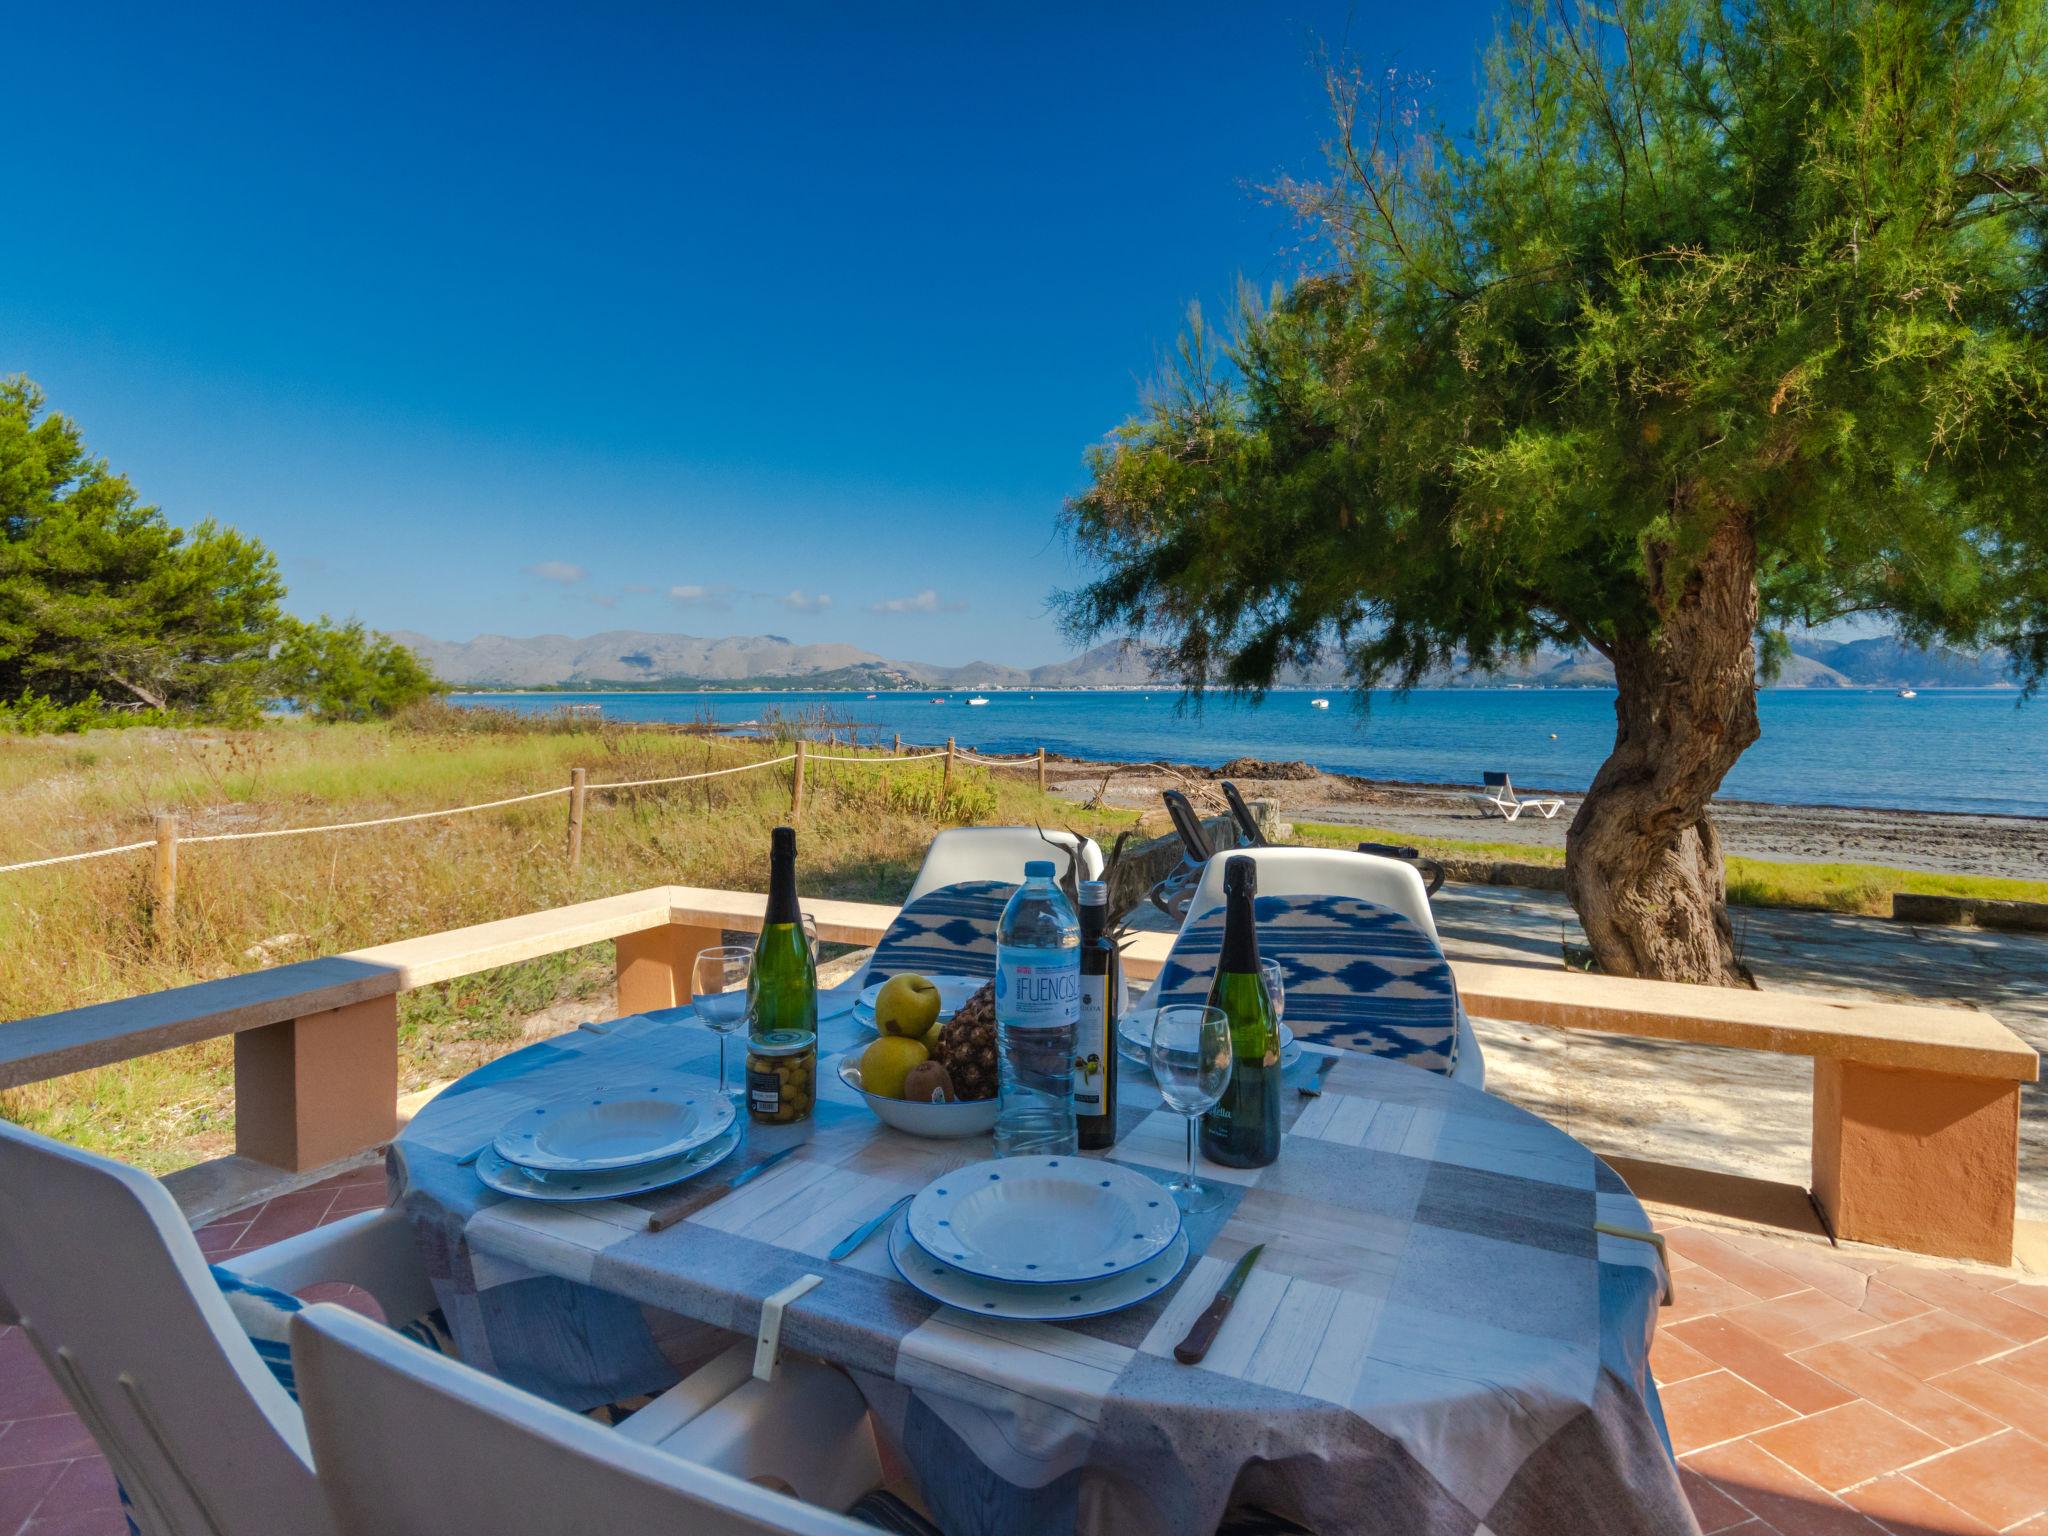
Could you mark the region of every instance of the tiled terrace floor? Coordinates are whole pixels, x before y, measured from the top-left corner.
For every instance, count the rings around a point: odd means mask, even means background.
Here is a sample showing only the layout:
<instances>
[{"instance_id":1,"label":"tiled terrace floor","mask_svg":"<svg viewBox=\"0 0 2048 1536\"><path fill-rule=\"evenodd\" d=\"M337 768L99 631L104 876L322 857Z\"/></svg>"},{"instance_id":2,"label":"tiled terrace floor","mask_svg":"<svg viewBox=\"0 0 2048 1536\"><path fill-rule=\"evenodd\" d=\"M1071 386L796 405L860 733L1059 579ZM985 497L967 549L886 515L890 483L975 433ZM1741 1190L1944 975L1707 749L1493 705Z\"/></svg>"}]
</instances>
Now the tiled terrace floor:
<instances>
[{"instance_id":1,"label":"tiled terrace floor","mask_svg":"<svg viewBox=\"0 0 2048 1536\"><path fill-rule=\"evenodd\" d=\"M1662 1314L1653 1360L1676 1449L1703 1532L1747 1536L1987 1536L2048 1536L2048 1286L1993 1273L1906 1262L1877 1250L1837 1250L1795 1238L1660 1222L1670 1241L1678 1302ZM17 1331L0 1328L0 1536L121 1536L124 1528L106 1465ZM201 1246L213 1257L246 1251L384 1201L383 1174L369 1169L293 1193L201 1229Z\"/></svg>"}]
</instances>

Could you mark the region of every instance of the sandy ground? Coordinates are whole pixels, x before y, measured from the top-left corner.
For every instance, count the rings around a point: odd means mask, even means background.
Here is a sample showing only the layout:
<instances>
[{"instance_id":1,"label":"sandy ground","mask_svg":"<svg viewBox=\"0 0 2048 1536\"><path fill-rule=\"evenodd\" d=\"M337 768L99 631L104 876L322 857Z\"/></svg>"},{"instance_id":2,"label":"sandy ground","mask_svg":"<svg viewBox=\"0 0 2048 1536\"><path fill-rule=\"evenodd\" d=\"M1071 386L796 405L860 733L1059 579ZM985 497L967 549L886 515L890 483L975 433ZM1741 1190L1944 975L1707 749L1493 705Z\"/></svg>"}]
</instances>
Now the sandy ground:
<instances>
[{"instance_id":1,"label":"sandy ground","mask_svg":"<svg viewBox=\"0 0 2048 1536\"><path fill-rule=\"evenodd\" d=\"M1933 871L2048 880L2048 819L1720 801L1713 810L1727 852L1739 855L1810 862L1857 862ZM1303 777L1262 777L1234 772L1228 775L1248 800L1272 800L1286 819L1372 825L1418 836L1561 848L1577 797L1565 794L1566 808L1552 821L1529 811L1512 824L1482 811L1468 795L1439 786L1365 780L1316 772L1298 764ZM1109 804L1157 812L1162 788L1181 787L1205 815L1227 809L1209 769L1155 765L1111 765L1056 762L1049 780L1060 792L1086 802L1098 795ZM1541 792L1537 786L1516 786L1524 796Z\"/></svg>"}]
</instances>

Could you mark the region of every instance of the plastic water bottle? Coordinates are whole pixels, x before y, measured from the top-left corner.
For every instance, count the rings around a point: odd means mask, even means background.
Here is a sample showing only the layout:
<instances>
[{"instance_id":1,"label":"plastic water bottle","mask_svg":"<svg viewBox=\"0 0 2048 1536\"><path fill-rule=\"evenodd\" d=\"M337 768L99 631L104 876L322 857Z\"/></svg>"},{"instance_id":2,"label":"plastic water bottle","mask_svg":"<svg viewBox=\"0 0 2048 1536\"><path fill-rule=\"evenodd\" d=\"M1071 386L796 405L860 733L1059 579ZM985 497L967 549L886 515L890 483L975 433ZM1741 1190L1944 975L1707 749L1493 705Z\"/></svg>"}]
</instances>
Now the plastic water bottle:
<instances>
[{"instance_id":1,"label":"plastic water bottle","mask_svg":"<svg viewBox=\"0 0 2048 1536\"><path fill-rule=\"evenodd\" d=\"M1000 1107L993 1137L997 1156L1073 1154L1078 1146L1073 1089L1073 1057L1080 998L1079 920L1055 881L1051 861L1032 861L1025 866L1026 881L1009 900L998 926L995 999L998 1045Z\"/></svg>"}]
</instances>

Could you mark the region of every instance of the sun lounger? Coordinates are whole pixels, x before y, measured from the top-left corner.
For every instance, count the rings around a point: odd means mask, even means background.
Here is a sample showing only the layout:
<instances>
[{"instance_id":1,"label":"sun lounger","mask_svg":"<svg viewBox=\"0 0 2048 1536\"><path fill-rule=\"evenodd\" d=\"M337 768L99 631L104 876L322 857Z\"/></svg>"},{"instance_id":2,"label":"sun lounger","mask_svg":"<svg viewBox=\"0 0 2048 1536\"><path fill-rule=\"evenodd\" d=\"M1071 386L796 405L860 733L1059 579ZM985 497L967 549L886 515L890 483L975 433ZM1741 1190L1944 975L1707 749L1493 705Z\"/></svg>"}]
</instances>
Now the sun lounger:
<instances>
[{"instance_id":1,"label":"sun lounger","mask_svg":"<svg viewBox=\"0 0 2048 1536\"><path fill-rule=\"evenodd\" d=\"M1473 795L1484 816L1498 813L1505 821L1514 822L1524 810L1535 810L1546 819L1553 819L1564 808L1565 800L1552 797L1518 797L1507 772L1485 771L1483 775L1484 790Z\"/></svg>"}]
</instances>

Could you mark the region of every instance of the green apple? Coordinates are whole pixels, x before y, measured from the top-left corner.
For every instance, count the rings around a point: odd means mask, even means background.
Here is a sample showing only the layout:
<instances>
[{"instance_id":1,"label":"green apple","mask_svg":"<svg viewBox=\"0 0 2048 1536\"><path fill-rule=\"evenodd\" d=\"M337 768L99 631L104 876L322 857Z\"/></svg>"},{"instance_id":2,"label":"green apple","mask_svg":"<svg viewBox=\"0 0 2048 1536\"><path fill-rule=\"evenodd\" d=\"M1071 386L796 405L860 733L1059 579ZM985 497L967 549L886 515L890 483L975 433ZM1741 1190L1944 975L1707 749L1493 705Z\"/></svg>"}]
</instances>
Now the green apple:
<instances>
[{"instance_id":1,"label":"green apple","mask_svg":"<svg viewBox=\"0 0 2048 1536\"><path fill-rule=\"evenodd\" d=\"M875 1005L877 1027L883 1035L922 1038L936 1021L940 1006L940 995L936 985L921 975L907 973L892 977L880 990Z\"/></svg>"}]
</instances>

